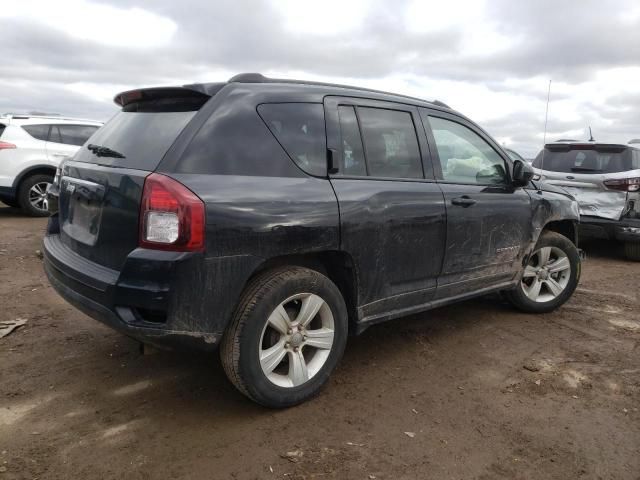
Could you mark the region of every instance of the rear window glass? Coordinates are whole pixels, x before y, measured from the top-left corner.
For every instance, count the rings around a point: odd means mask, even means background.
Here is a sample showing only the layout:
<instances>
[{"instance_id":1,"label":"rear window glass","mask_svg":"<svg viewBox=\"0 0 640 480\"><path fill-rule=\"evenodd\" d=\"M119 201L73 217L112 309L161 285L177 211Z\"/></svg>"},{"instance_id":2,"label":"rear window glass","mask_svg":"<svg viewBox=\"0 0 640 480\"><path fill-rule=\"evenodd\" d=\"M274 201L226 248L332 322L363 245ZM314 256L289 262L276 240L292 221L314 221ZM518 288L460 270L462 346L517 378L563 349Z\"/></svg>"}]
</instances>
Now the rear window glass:
<instances>
[{"instance_id":1,"label":"rear window glass","mask_svg":"<svg viewBox=\"0 0 640 480\"><path fill-rule=\"evenodd\" d=\"M326 140L323 105L307 103L283 103L281 104L263 104L258 106L258 113L275 137L295 163L303 170L309 174L322 176L326 175Z\"/></svg>"},{"instance_id":2,"label":"rear window glass","mask_svg":"<svg viewBox=\"0 0 640 480\"><path fill-rule=\"evenodd\" d=\"M4 124L0 124L0 137L1 137L6 127Z\"/></svg>"},{"instance_id":3,"label":"rear window glass","mask_svg":"<svg viewBox=\"0 0 640 480\"><path fill-rule=\"evenodd\" d=\"M133 112L121 112L117 114L91 137L90 144L110 149L124 156L126 158L115 158L111 156L96 156L87 148L82 148L74 158L74 160L104 165L137 169L150 171L155 169L177 137L196 113L195 111L184 111L181 112L145 113Z\"/></svg>"},{"instance_id":4,"label":"rear window glass","mask_svg":"<svg viewBox=\"0 0 640 480\"><path fill-rule=\"evenodd\" d=\"M84 144L87 140L98 128L97 126L79 125L52 125L49 141L64 144L80 146Z\"/></svg>"},{"instance_id":5,"label":"rear window glass","mask_svg":"<svg viewBox=\"0 0 640 480\"><path fill-rule=\"evenodd\" d=\"M29 135L38 140L47 141L49 129L50 125L46 124L41 124L39 125L26 125L22 127Z\"/></svg>"},{"instance_id":6,"label":"rear window glass","mask_svg":"<svg viewBox=\"0 0 640 480\"><path fill-rule=\"evenodd\" d=\"M542 170L566 173L613 173L626 171L631 169L631 159L628 150L621 151L597 151L594 149L571 149L567 151L559 151L547 148L539 153L533 163L533 166Z\"/></svg>"}]
</instances>

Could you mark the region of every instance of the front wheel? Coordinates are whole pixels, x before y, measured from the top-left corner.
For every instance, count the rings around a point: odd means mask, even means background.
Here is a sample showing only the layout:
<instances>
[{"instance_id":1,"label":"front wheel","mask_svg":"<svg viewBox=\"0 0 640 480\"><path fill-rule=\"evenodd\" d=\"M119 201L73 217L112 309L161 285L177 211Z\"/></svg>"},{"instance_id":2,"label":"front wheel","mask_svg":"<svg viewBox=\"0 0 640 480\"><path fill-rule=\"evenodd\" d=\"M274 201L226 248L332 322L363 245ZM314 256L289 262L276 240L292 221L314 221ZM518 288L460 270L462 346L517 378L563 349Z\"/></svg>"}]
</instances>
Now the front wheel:
<instances>
[{"instance_id":1,"label":"front wheel","mask_svg":"<svg viewBox=\"0 0 640 480\"><path fill-rule=\"evenodd\" d=\"M227 376L238 390L254 401L267 407L280 408L298 404L316 395L324 384L342 356L346 343L348 326L346 306L337 286L323 275L313 270L300 267L288 267L270 271L260 275L251 281L240 301L235 315L225 334L221 347L221 360Z\"/></svg>"},{"instance_id":2,"label":"front wheel","mask_svg":"<svg viewBox=\"0 0 640 480\"><path fill-rule=\"evenodd\" d=\"M543 313L551 311L562 305L571 297L577 286L580 277L581 267L581 261L577 248L569 239L555 232L547 231L540 236L533 252L530 256L521 280L515 289L507 292L507 296L511 303L522 311L534 313Z\"/></svg>"}]
</instances>

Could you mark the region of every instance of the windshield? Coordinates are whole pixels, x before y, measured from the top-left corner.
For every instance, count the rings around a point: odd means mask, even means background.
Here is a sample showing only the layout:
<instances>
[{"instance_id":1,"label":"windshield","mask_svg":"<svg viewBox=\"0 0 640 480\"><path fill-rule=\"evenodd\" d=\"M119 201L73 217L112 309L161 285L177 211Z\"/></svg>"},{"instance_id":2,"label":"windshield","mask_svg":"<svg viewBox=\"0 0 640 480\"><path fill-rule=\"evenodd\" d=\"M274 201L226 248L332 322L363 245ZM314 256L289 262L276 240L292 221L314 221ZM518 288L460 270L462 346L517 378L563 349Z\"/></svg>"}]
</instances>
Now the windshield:
<instances>
[{"instance_id":1,"label":"windshield","mask_svg":"<svg viewBox=\"0 0 640 480\"><path fill-rule=\"evenodd\" d=\"M506 151L510 158L515 161L515 160L519 160L525 162L526 160L520 155L516 152L510 149L506 149Z\"/></svg>"},{"instance_id":2,"label":"windshield","mask_svg":"<svg viewBox=\"0 0 640 480\"><path fill-rule=\"evenodd\" d=\"M628 150L618 151L598 151L594 149L570 149L566 151L557 151L546 148L544 151L544 158L542 150L533 162L533 166L542 170L567 173L613 173L631 170L631 160Z\"/></svg>"},{"instance_id":3,"label":"windshield","mask_svg":"<svg viewBox=\"0 0 640 480\"><path fill-rule=\"evenodd\" d=\"M155 169L177 137L194 115L195 111L181 112L144 113L134 112L120 112L94 134L90 140L91 146L96 146L93 150L83 147L73 160L89 163L151 171ZM102 147L106 150L116 152L120 155L97 155L95 148Z\"/></svg>"}]
</instances>

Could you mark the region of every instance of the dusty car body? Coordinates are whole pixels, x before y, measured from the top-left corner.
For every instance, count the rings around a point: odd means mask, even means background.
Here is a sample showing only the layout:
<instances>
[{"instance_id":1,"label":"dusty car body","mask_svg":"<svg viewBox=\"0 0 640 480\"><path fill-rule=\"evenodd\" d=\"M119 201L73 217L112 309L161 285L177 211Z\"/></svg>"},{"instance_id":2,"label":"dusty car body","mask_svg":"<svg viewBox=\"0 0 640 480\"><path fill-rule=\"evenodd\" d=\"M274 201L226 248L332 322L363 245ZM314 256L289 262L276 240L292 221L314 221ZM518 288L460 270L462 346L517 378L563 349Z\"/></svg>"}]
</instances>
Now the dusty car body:
<instances>
[{"instance_id":1,"label":"dusty car body","mask_svg":"<svg viewBox=\"0 0 640 480\"><path fill-rule=\"evenodd\" d=\"M513 160L476 124L441 103L352 87L272 79L249 73L222 83L136 90L115 97L123 110L94 135L72 160L63 163L51 194L59 208L50 219L44 243L44 265L51 283L64 298L92 317L136 339L161 346L184 346L212 349L221 344L221 358L231 381L250 398L269 406L293 405L315 393L340 358L348 332L356 334L374 324L497 290L521 292L515 304L528 311L550 311L566 301L577 284L580 269L576 246L579 215L576 201L563 190L531 181L532 167ZM562 268L561 286L546 287ZM307 320L319 327L307 330ZM312 356L300 358L307 349Z\"/></svg>"},{"instance_id":2,"label":"dusty car body","mask_svg":"<svg viewBox=\"0 0 640 480\"><path fill-rule=\"evenodd\" d=\"M585 235L618 240L626 243L626 250L629 257L636 260L640 246L640 150L632 145L598 143L594 142L562 141L546 145L544 150L539 153L533 164L536 171L536 178L547 183L561 187L573 195L579 203L581 218L580 232Z\"/></svg>"}]
</instances>

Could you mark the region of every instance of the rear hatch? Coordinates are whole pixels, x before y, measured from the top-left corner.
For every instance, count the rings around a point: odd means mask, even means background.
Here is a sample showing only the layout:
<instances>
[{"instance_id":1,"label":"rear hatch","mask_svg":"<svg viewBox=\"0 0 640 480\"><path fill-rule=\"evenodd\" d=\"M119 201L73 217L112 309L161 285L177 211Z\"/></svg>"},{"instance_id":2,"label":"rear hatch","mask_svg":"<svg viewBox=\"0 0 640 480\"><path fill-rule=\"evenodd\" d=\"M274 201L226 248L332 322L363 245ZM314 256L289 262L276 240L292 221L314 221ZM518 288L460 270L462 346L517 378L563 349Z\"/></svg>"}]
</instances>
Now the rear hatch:
<instances>
[{"instance_id":1,"label":"rear hatch","mask_svg":"<svg viewBox=\"0 0 640 480\"><path fill-rule=\"evenodd\" d=\"M94 134L80 149L72 160L64 163L59 188L59 220L61 240L65 245L80 255L94 262L119 271L128 254L138 246L139 212L145 178L155 170L176 139L210 96L185 88L143 89L116 96L116 102L124 106L122 110Z\"/></svg>"},{"instance_id":2,"label":"rear hatch","mask_svg":"<svg viewBox=\"0 0 640 480\"><path fill-rule=\"evenodd\" d=\"M562 187L575 197L578 202L581 216L596 216L604 218L618 220L629 207L629 191L619 183L640 176L640 170L634 170L630 149L623 145L584 143L559 143L546 145L533 162L533 166L543 182Z\"/></svg>"}]
</instances>

